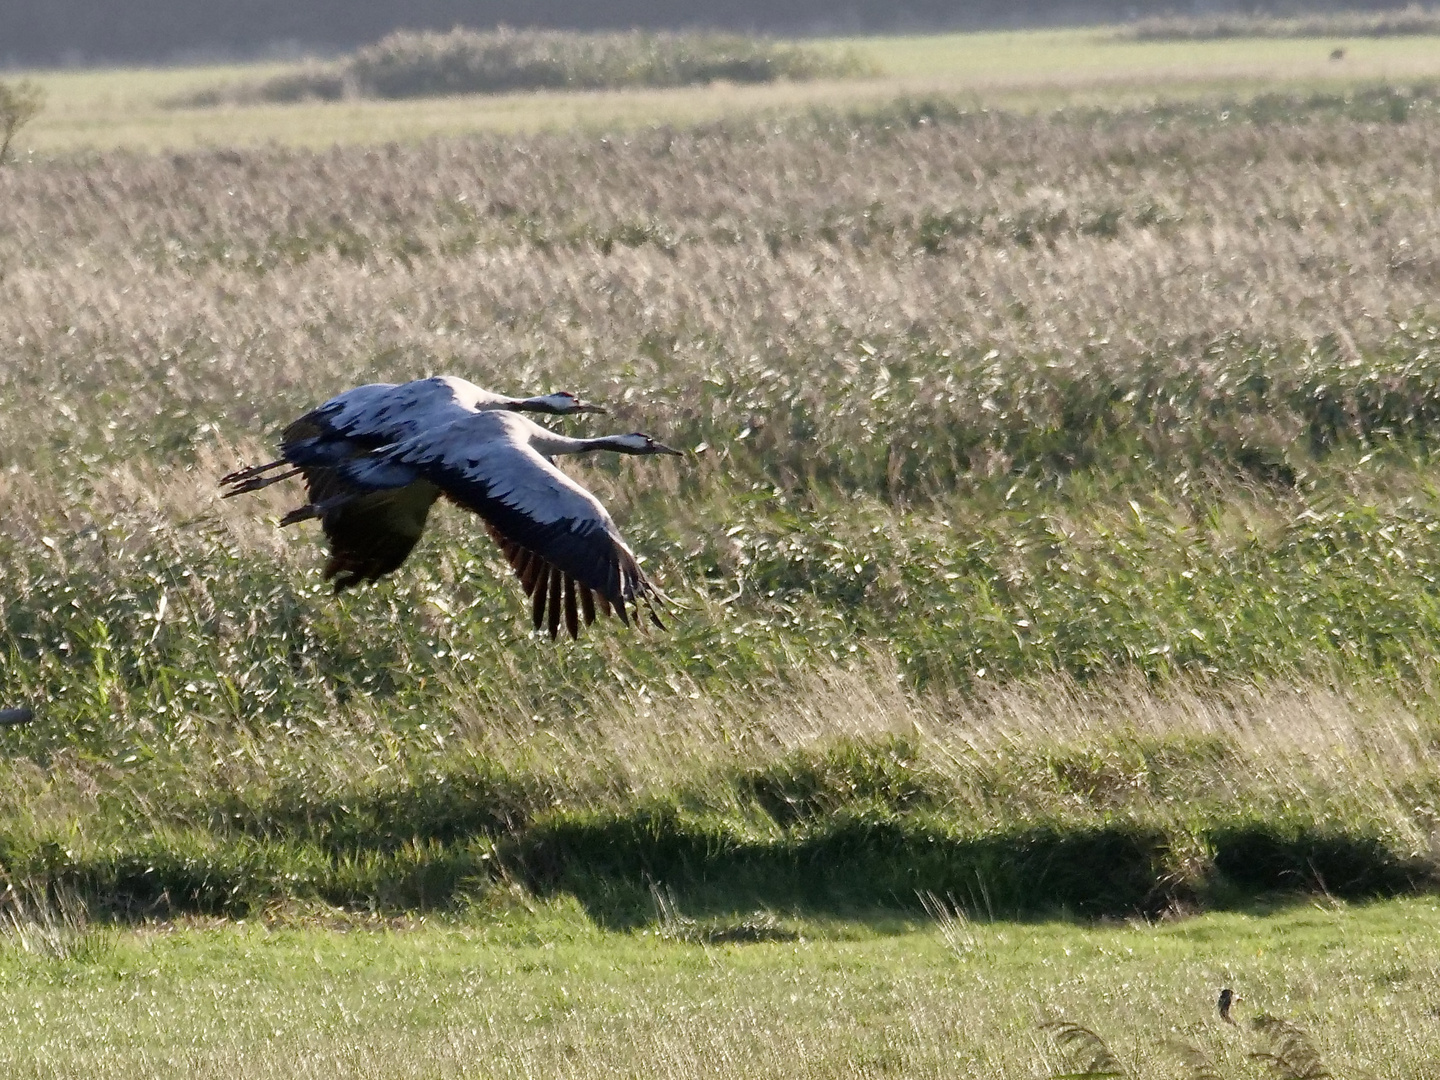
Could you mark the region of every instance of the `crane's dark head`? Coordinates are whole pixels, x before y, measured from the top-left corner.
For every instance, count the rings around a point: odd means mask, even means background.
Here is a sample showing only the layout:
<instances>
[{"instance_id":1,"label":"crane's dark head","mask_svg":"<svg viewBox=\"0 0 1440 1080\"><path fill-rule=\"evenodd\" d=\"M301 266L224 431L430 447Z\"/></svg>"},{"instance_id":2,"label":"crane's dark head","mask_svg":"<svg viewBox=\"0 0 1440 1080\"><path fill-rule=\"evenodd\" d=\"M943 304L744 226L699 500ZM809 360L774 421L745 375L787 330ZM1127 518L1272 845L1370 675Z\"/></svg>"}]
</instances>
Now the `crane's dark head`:
<instances>
[{"instance_id":1,"label":"crane's dark head","mask_svg":"<svg viewBox=\"0 0 1440 1080\"><path fill-rule=\"evenodd\" d=\"M658 442L648 435L640 432L628 434L612 436L607 439L605 448L619 452L640 455L651 455L660 454L676 456L684 456L681 452Z\"/></svg>"},{"instance_id":2,"label":"crane's dark head","mask_svg":"<svg viewBox=\"0 0 1440 1080\"><path fill-rule=\"evenodd\" d=\"M566 391L559 391L550 394L523 399L517 402L514 407L517 411L526 411L557 415L568 415L578 413L606 413L608 409L599 405L586 402L575 395Z\"/></svg>"}]
</instances>

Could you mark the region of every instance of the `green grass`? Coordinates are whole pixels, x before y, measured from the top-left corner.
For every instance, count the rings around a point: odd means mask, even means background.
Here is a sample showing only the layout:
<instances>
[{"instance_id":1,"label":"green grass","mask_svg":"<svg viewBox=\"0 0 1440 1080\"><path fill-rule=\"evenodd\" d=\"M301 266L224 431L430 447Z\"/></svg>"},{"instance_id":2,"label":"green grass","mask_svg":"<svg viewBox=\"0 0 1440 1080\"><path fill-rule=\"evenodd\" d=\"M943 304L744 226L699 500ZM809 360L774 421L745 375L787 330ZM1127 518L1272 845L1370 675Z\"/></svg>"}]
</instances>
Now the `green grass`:
<instances>
[{"instance_id":1,"label":"green grass","mask_svg":"<svg viewBox=\"0 0 1440 1080\"><path fill-rule=\"evenodd\" d=\"M1427 1076L1439 1047L1433 1020L1440 914L1429 900L1356 907L1328 903L1254 914L1211 915L1172 924L1083 927L1068 923L780 920L799 938L752 944L695 945L676 938L683 911L640 935L599 932L567 904L479 910L449 919L381 924L319 915L234 925L190 924L102 933L72 959L45 958L0 946L0 1017L7 1029L0 1056L9 1076L289 1076L299 1062L315 1077L474 1075L643 1076L674 1069L695 1077L806 1076L1006 1077L1057 1074L1075 1067L1039 1026L1059 1017L1101 1033L1131 1075L1179 1075L1178 1042L1202 1050L1224 1078L1264 1075L1248 1055L1270 1047L1247 1020L1264 1012L1301 1025L1333 1075ZM1238 1028L1221 1024L1213 1004L1221 985L1239 991Z\"/></svg>"},{"instance_id":2,"label":"green grass","mask_svg":"<svg viewBox=\"0 0 1440 1080\"><path fill-rule=\"evenodd\" d=\"M233 82L264 80L294 70L281 65L31 73L47 94L47 110L17 140L17 150L48 155L114 148L152 151L270 143L322 147L337 143L376 143L489 131L518 132L642 128L657 124L696 124L744 114L776 115L816 106L874 108L903 94L960 96L974 107L1048 109L1070 105L1105 105L1288 91L1340 92L1364 85L1440 77L1440 52L1433 37L1349 40L1343 64L1329 61L1332 39L1230 39L1212 42L1133 42L1094 29L834 40L818 44L841 58L850 51L881 74L873 77L771 85L564 93L546 92L398 102L335 102L194 109L167 108L166 103Z\"/></svg>"}]
</instances>

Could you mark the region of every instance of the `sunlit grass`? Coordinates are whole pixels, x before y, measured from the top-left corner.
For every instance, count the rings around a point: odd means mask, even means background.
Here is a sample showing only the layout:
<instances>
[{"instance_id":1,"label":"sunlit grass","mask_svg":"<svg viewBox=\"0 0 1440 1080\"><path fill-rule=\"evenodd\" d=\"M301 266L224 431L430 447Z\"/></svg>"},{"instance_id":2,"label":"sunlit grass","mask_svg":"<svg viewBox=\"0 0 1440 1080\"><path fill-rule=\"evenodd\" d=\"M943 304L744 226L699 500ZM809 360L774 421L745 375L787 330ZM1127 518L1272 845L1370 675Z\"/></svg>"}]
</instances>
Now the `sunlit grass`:
<instances>
[{"instance_id":1,"label":"sunlit grass","mask_svg":"<svg viewBox=\"0 0 1440 1080\"><path fill-rule=\"evenodd\" d=\"M1294 41L1283 52L1140 48L1106 73L1089 68L1093 41L1074 34L892 44L911 72L816 87L827 108L779 118L801 89L536 98L178 113L152 105L213 73L165 72L150 105L87 106L134 76L75 76L52 119L113 125L124 152L36 158L0 172L0 502L0 704L33 706L35 722L0 733L0 860L18 889L0 931L0 1064L13 1076L1042 1077L1076 1070L1043 1025L1060 1020L1094 1031L1131 1076L1262 1075L1259 1013L1299 1024L1332 1074L1427 1078L1436 1058L1440 707L1440 494L1432 478L1440 419L1435 84L1371 85ZM567 388L610 405L606 426L647 429L692 451L687 462L586 463L578 470L683 609L648 638L600 625L574 646L531 636L518 592L471 519L444 507L412 560L386 583L334 598L319 579L317 535L275 526L297 487L222 503L214 481L235 464L269 458L276 428L344 385L453 370L505 391ZM553 122L583 130L415 141L413 135L489 123L475 108L509 110L516 131ZM314 152L277 144L145 155L199 134L221 143L397 140ZM650 129L734 109L777 109L776 117ZM1220 986L1240 992L1233 1028L1214 1011ZM101 145L52 129L55 150Z\"/></svg>"},{"instance_id":2,"label":"sunlit grass","mask_svg":"<svg viewBox=\"0 0 1440 1080\"><path fill-rule=\"evenodd\" d=\"M613 934L597 931L567 904L506 911L503 906L445 919L386 924L320 914L227 926L196 924L126 931L87 958L56 961L0 948L0 1063L14 1076L289 1076L300 1063L310 1077L571 1076L811 1077L872 1076L1008 1078L1066 1072L1066 1060L1040 1026L1059 1017L1102 1034L1130 1075L1178 1075L1178 1042L1203 1051L1224 1077L1260 1076L1247 1056L1268 1046L1247 1021L1264 1012L1306 1029L1331 1075L1429 1076L1440 1042L1433 1018L1440 918L1432 901L1409 901L1362 907L1326 903L1257 915L1210 915L1173 924L1086 928L1067 923L969 923L950 939L923 921L789 921L799 940L739 945L693 945L657 933ZM1221 1023L1214 1001L1222 985L1240 992L1236 1027Z\"/></svg>"}]
</instances>

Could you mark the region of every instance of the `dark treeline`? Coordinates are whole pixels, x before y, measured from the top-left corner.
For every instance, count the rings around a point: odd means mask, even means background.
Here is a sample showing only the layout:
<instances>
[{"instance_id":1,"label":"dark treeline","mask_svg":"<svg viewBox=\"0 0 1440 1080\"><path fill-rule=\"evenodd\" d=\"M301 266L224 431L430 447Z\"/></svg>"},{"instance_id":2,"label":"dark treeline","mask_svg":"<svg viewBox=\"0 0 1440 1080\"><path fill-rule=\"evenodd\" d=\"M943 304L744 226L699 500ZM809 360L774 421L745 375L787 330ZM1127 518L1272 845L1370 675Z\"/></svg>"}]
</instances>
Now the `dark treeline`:
<instances>
[{"instance_id":1,"label":"dark treeline","mask_svg":"<svg viewBox=\"0 0 1440 1080\"><path fill-rule=\"evenodd\" d=\"M1404 0L1153 0L709 0L702 4L680 0L291 0L234 0L221 4L184 0L3 0L0 4L0 64L13 67L116 62L156 62L340 52L368 43L395 29L492 28L499 24L584 30L709 28L764 33L801 34L968 29L1117 22L1151 15L1216 14L1225 11L1290 13L1332 10L1378 10L1404 7Z\"/></svg>"}]
</instances>

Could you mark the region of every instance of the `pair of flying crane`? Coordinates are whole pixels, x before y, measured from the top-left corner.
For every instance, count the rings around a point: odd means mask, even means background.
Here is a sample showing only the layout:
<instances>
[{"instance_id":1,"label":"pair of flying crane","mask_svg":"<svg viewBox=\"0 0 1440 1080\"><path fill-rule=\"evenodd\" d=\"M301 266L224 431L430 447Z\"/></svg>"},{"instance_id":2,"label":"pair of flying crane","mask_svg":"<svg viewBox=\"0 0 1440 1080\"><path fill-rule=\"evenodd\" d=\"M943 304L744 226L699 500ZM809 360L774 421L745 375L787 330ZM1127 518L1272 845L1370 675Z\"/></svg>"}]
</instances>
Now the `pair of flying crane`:
<instances>
[{"instance_id":1,"label":"pair of flying crane","mask_svg":"<svg viewBox=\"0 0 1440 1080\"><path fill-rule=\"evenodd\" d=\"M423 533L430 509L441 495L480 516L531 599L533 626L555 638L562 623L572 639L600 613L615 613L624 625L646 616L658 626L666 597L644 574L608 512L595 496L553 465L554 456L606 451L635 455L683 455L642 433L571 439L518 415L527 412L559 416L607 411L564 391L522 399L496 394L452 375L397 384L369 384L343 392L295 420L283 431L278 460L239 469L221 478L223 498L240 495L298 475L307 485L308 503L282 516L281 526L318 518L330 548L323 574L337 592L391 573L403 563Z\"/></svg>"}]
</instances>

